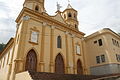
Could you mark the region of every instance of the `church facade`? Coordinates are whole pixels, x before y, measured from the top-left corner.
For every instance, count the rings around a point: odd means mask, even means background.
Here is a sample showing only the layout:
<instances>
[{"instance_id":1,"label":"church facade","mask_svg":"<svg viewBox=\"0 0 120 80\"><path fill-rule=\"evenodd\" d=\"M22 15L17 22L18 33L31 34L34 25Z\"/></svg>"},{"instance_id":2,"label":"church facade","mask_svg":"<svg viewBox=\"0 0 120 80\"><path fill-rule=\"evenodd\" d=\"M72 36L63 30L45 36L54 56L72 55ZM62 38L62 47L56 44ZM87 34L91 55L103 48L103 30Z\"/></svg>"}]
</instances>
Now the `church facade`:
<instances>
[{"instance_id":1,"label":"church facade","mask_svg":"<svg viewBox=\"0 0 120 80\"><path fill-rule=\"evenodd\" d=\"M97 32L86 37L84 37L84 33L79 31L78 28L79 23L77 17L77 12L69 3L66 9L62 12L58 9L55 16L51 16L46 13L44 6L44 0L25 0L24 5L23 3L23 8L16 20L17 25L17 29L16 33L15 38L11 38L4 49L3 50L0 55L0 80L21 80L22 78L23 77L17 75L24 73L26 71L45 72L61 74L70 74L91 75L100 75L109 74L120 73L120 67L119 63L120 59L120 36L109 29L104 29Z\"/></svg>"}]
</instances>

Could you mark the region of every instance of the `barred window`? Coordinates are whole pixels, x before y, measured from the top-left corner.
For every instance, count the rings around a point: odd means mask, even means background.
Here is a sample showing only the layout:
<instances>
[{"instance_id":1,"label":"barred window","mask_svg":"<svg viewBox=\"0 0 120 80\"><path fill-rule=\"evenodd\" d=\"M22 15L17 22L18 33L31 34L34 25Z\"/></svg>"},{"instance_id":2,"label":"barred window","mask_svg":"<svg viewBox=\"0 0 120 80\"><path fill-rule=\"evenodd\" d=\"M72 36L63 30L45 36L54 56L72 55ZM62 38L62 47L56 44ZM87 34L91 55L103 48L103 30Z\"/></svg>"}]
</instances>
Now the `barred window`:
<instances>
[{"instance_id":1,"label":"barred window","mask_svg":"<svg viewBox=\"0 0 120 80\"><path fill-rule=\"evenodd\" d=\"M98 65L100 62L100 56L96 56L96 61Z\"/></svg>"},{"instance_id":2,"label":"barred window","mask_svg":"<svg viewBox=\"0 0 120 80\"><path fill-rule=\"evenodd\" d=\"M119 63L120 61L120 55L116 54L116 59Z\"/></svg>"},{"instance_id":3,"label":"barred window","mask_svg":"<svg viewBox=\"0 0 120 80\"><path fill-rule=\"evenodd\" d=\"M101 61L104 62L105 62L105 55L101 55Z\"/></svg>"}]
</instances>

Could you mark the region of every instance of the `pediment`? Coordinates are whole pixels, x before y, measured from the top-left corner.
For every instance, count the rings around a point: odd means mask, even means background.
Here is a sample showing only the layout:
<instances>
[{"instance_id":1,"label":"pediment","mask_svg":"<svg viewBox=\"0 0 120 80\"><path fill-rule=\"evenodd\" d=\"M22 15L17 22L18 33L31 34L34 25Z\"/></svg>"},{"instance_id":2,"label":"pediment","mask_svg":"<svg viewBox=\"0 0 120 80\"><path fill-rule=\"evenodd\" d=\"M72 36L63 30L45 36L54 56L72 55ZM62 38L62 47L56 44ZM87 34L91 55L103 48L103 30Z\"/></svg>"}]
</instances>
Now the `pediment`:
<instances>
[{"instance_id":1,"label":"pediment","mask_svg":"<svg viewBox=\"0 0 120 80\"><path fill-rule=\"evenodd\" d=\"M51 17L56 20L65 24L66 24L63 18L60 13L58 13L54 16Z\"/></svg>"}]
</instances>

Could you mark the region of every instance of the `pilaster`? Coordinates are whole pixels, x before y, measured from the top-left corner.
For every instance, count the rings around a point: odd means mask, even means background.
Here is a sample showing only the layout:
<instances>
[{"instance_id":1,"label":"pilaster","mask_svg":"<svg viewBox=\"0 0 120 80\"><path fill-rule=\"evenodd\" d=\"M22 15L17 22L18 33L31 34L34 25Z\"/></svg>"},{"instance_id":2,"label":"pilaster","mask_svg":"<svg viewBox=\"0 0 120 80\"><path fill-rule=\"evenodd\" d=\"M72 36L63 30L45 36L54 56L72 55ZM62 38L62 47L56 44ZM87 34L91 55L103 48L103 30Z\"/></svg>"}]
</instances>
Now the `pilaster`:
<instances>
[{"instance_id":1,"label":"pilaster","mask_svg":"<svg viewBox=\"0 0 120 80\"><path fill-rule=\"evenodd\" d=\"M45 42L45 27L48 25L45 23L43 23L42 30L41 42L41 46L40 59L40 71L43 72L44 72L45 68L44 63L44 56L45 52L44 54Z\"/></svg>"},{"instance_id":2,"label":"pilaster","mask_svg":"<svg viewBox=\"0 0 120 80\"><path fill-rule=\"evenodd\" d=\"M9 76L7 76L7 80L11 80L9 79L10 77L12 64L10 64L12 63L8 64L8 71L7 75Z\"/></svg>"},{"instance_id":3,"label":"pilaster","mask_svg":"<svg viewBox=\"0 0 120 80\"><path fill-rule=\"evenodd\" d=\"M22 25L21 24L22 27L19 34L20 34L20 39L18 45L18 46L17 48L15 43L14 46L14 51L13 49L14 53L13 51L14 56L13 54L12 59L13 59L11 63L12 63L11 71L10 80L15 80L15 75L18 71L19 73L19 68L18 70L19 65L17 61L19 59L23 57L24 51L24 46L23 46L25 43L25 38L26 34L25 34L27 29L26 29L28 25L28 22L30 18L29 16L24 16L22 19L22 23L21 21ZM18 34L17 32L16 34ZM17 40L16 38L15 40Z\"/></svg>"},{"instance_id":4,"label":"pilaster","mask_svg":"<svg viewBox=\"0 0 120 80\"><path fill-rule=\"evenodd\" d=\"M66 48L66 73L70 73L70 70L69 61L68 48L68 36L69 32L65 32L65 36Z\"/></svg>"},{"instance_id":5,"label":"pilaster","mask_svg":"<svg viewBox=\"0 0 120 80\"><path fill-rule=\"evenodd\" d=\"M54 33L55 27L53 26L51 26L51 31L50 44L50 72L54 72L54 63L53 56L53 52L54 48L53 50L54 44Z\"/></svg>"},{"instance_id":6,"label":"pilaster","mask_svg":"<svg viewBox=\"0 0 120 80\"><path fill-rule=\"evenodd\" d=\"M75 50L74 39L75 35L72 35L72 47L73 51L72 49L73 53L72 51L73 59L73 69L74 75L76 73L76 69L75 64L76 64L75 59Z\"/></svg>"},{"instance_id":7,"label":"pilaster","mask_svg":"<svg viewBox=\"0 0 120 80\"><path fill-rule=\"evenodd\" d=\"M16 58L14 60L20 59L24 57L24 51L25 49L23 45L25 44L26 40L26 36L28 32L27 33L28 23L30 19L30 17L28 16L24 16L21 23L22 24L21 27L22 27L19 33L16 34L20 36L19 38L19 42L15 44L15 46L18 45L18 49L14 48L17 50L18 50L16 56ZM17 41L17 37L16 35L16 39Z\"/></svg>"},{"instance_id":8,"label":"pilaster","mask_svg":"<svg viewBox=\"0 0 120 80\"><path fill-rule=\"evenodd\" d=\"M82 48L83 52L82 50L83 54L83 64L84 62L83 70L83 74L88 74L88 72L86 64L86 58L85 53L86 55L85 51L84 47L85 48L84 38L80 39L82 40Z\"/></svg>"}]
</instances>

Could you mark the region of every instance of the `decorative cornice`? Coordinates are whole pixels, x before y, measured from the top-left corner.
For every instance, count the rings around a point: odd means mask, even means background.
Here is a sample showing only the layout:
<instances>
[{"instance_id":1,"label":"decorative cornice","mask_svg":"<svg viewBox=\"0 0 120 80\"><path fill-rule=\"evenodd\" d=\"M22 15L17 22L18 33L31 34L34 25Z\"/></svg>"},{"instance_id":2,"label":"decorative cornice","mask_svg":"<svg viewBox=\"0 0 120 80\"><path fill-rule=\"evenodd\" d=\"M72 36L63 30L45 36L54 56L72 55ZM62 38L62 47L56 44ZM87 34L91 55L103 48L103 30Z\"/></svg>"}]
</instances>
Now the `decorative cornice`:
<instances>
[{"instance_id":1,"label":"decorative cornice","mask_svg":"<svg viewBox=\"0 0 120 80\"><path fill-rule=\"evenodd\" d=\"M14 62L19 62L17 61L22 62L23 62L23 59L15 59Z\"/></svg>"},{"instance_id":2,"label":"decorative cornice","mask_svg":"<svg viewBox=\"0 0 120 80\"><path fill-rule=\"evenodd\" d=\"M61 13L63 13L68 10L72 10L76 12L78 11L72 8L70 9L66 9Z\"/></svg>"},{"instance_id":3,"label":"decorative cornice","mask_svg":"<svg viewBox=\"0 0 120 80\"><path fill-rule=\"evenodd\" d=\"M120 40L120 36L116 33L110 29L109 28L105 28L103 29L98 31L86 37L85 38L86 41L88 41L88 40L96 37L102 35L106 34L110 34L114 36Z\"/></svg>"},{"instance_id":4,"label":"decorative cornice","mask_svg":"<svg viewBox=\"0 0 120 80\"><path fill-rule=\"evenodd\" d=\"M25 16L24 15L23 20L25 20L25 21L30 19L30 16Z\"/></svg>"}]
</instances>

